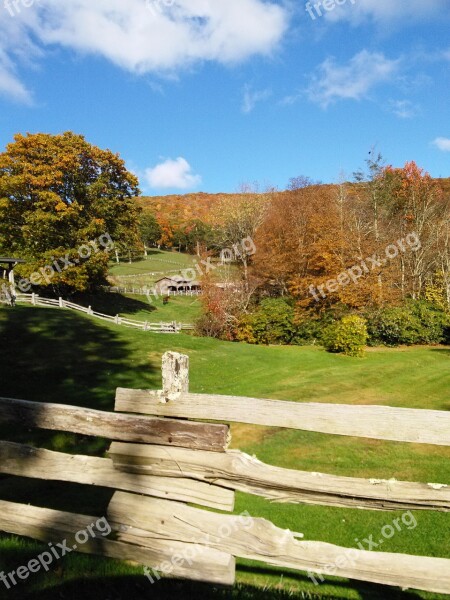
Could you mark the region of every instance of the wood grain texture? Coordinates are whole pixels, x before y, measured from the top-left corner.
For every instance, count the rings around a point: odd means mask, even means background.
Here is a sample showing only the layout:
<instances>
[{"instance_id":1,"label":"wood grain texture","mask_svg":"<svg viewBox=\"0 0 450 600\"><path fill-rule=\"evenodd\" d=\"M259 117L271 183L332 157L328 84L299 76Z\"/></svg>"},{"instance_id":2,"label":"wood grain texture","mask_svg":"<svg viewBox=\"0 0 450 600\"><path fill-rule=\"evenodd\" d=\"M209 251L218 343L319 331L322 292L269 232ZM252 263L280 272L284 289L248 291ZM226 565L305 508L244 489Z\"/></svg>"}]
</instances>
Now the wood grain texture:
<instances>
[{"instance_id":1,"label":"wood grain texture","mask_svg":"<svg viewBox=\"0 0 450 600\"><path fill-rule=\"evenodd\" d=\"M175 352L167 352L163 354L162 361L162 391L165 399L168 401L176 399L181 393L187 393L189 390L189 357Z\"/></svg>"},{"instance_id":2,"label":"wood grain texture","mask_svg":"<svg viewBox=\"0 0 450 600\"><path fill-rule=\"evenodd\" d=\"M179 503L149 498L142 499L132 494L117 492L113 497L108 508L108 518L116 527L125 526L127 531L119 534L119 540L145 544L157 539L174 539L197 543L221 550L242 558L260 561L276 566L327 574L330 570L330 565L334 565L333 575L383 584L425 590L438 593L450 593L450 560L400 554L376 552L345 548L321 542L297 540L298 534L278 528L265 519L219 514L205 511Z\"/></svg>"},{"instance_id":3,"label":"wood grain texture","mask_svg":"<svg viewBox=\"0 0 450 600\"><path fill-rule=\"evenodd\" d=\"M81 545L75 538L76 533L97 522L98 517L86 516L3 501L0 501L0 530L41 541L59 543L65 540L71 550L76 543L78 552L101 555L106 557L136 562L154 569L169 565L163 574L168 577L183 578L217 584L233 585L235 577L235 560L231 555L219 550L208 548L199 548L189 543L154 539L143 546L109 539L98 534ZM110 524L114 536L119 535L119 530ZM182 561L172 561L175 555L183 557ZM154 579L156 574L150 572Z\"/></svg>"},{"instance_id":4,"label":"wood grain texture","mask_svg":"<svg viewBox=\"0 0 450 600\"><path fill-rule=\"evenodd\" d=\"M177 500L226 511L232 511L234 507L234 491L190 478L130 474L115 469L111 459L66 454L9 442L0 442L0 473L38 479L71 482L128 491L161 498Z\"/></svg>"},{"instance_id":5,"label":"wood grain texture","mask_svg":"<svg viewBox=\"0 0 450 600\"><path fill-rule=\"evenodd\" d=\"M162 392L146 390L137 390L117 388L115 410L162 416L235 422L296 429L331 434L407 442L450 446L450 412L377 406L362 406L282 401L220 395L184 393L174 400L166 402Z\"/></svg>"},{"instance_id":6,"label":"wood grain texture","mask_svg":"<svg viewBox=\"0 0 450 600\"><path fill-rule=\"evenodd\" d=\"M200 423L106 412L90 409L57 404L41 403L5 398L0 398L0 423L11 423L26 427L71 432L117 440L203 449L221 452L227 447L229 440L229 430L228 425Z\"/></svg>"},{"instance_id":7,"label":"wood grain texture","mask_svg":"<svg viewBox=\"0 0 450 600\"><path fill-rule=\"evenodd\" d=\"M270 466L237 450L230 450L225 453L218 453L167 448L114 442L110 447L109 454L113 460L116 468L127 472L173 477L182 476L214 483L231 489L262 496L277 502L301 503L383 510L418 509L427 509L445 511L450 511L450 485L434 483L426 484L388 480L355 478L293 470Z\"/></svg>"}]
</instances>

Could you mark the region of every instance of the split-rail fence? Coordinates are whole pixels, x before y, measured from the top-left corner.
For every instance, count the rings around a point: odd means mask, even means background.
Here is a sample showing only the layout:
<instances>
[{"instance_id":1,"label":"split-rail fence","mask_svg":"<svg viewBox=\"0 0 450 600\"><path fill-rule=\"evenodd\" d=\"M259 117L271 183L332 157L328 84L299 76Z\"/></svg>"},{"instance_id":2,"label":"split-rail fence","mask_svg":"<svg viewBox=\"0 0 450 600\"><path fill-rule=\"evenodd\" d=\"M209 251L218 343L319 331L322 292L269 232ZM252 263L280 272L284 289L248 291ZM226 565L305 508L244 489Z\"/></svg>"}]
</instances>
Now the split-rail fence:
<instances>
[{"instance_id":1,"label":"split-rail fence","mask_svg":"<svg viewBox=\"0 0 450 600\"><path fill-rule=\"evenodd\" d=\"M60 297L57 299L45 298L35 293L29 294L23 294L21 293L16 295L16 301L22 303L30 304L34 306L49 307L55 307L77 311L105 321L132 328L159 333L180 333L181 331L194 330L193 324L187 324L175 322L150 322L130 319L119 315L112 316L93 310L91 306L85 307L66 300Z\"/></svg>"},{"instance_id":2,"label":"split-rail fence","mask_svg":"<svg viewBox=\"0 0 450 600\"><path fill-rule=\"evenodd\" d=\"M330 434L442 446L450 446L450 412L373 406L333 405L189 393L189 357L171 352L164 354L162 367L163 385L160 391L117 389L115 413L77 407L0 398L0 422L18 427L71 432L112 439L107 458L67 454L5 441L0 442L0 474L100 486L116 490L105 514L112 529L111 537L92 540L80 547L80 551L131 561L164 571L167 576L230 585L235 581L235 557L250 559L279 567L326 574L330 564L335 565L334 576L439 593L450 593L450 559L353 549L351 561L341 560L350 549L332 544L302 539L302 534L282 529L265 519L248 517L244 528L240 516L233 513L235 491L261 496L271 501L386 511L413 510L450 511L450 486L444 483L423 483L347 477L286 469L268 465L240 451L228 449L231 434L227 422L238 422L303 430ZM97 518L0 500L0 530L48 542L73 539L77 532Z\"/></svg>"}]
</instances>

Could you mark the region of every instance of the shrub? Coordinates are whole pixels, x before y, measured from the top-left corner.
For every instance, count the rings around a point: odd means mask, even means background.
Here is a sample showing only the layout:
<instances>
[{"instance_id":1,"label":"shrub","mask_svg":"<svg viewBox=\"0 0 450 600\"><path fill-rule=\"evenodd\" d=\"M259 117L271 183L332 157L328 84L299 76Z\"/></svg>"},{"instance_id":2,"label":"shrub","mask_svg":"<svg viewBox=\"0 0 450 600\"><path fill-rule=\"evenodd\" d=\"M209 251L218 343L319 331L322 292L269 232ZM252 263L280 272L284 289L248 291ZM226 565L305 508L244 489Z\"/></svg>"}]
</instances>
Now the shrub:
<instances>
[{"instance_id":1,"label":"shrub","mask_svg":"<svg viewBox=\"0 0 450 600\"><path fill-rule=\"evenodd\" d=\"M322 344L324 334L329 326L331 326L343 317L349 315L349 310L347 306L343 304L337 304L331 308L319 313L312 310L299 310L296 315L294 321L295 328L292 343L298 345Z\"/></svg>"},{"instance_id":2,"label":"shrub","mask_svg":"<svg viewBox=\"0 0 450 600\"><path fill-rule=\"evenodd\" d=\"M260 304L254 313L243 317L239 324L236 336L239 341L245 341L249 343L264 344L290 344L295 336L294 315L294 309L290 301L283 298L266 298Z\"/></svg>"},{"instance_id":3,"label":"shrub","mask_svg":"<svg viewBox=\"0 0 450 600\"><path fill-rule=\"evenodd\" d=\"M325 331L323 337L323 343L327 351L331 352L340 353L350 356L362 356L368 339L368 333L365 319L356 315L350 315L344 317L338 322L328 327Z\"/></svg>"},{"instance_id":4,"label":"shrub","mask_svg":"<svg viewBox=\"0 0 450 600\"><path fill-rule=\"evenodd\" d=\"M371 345L382 344L389 346L423 344L449 343L450 323L450 315L439 308L425 301L411 301L402 306L378 310L368 316L368 328Z\"/></svg>"}]
</instances>

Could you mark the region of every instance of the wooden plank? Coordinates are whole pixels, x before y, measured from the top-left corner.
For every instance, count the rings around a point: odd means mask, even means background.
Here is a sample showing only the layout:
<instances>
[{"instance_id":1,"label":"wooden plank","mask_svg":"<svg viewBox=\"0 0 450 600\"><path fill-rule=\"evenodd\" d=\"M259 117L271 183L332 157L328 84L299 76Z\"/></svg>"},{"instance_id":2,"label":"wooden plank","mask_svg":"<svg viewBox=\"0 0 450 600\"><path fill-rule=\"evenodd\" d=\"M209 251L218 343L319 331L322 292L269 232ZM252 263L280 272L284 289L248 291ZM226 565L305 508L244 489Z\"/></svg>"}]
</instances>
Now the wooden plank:
<instances>
[{"instance_id":1,"label":"wooden plank","mask_svg":"<svg viewBox=\"0 0 450 600\"><path fill-rule=\"evenodd\" d=\"M226 585L233 585L235 577L235 561L231 555L215 549L204 549L189 543L161 540L148 541L144 547L100 537L99 535L83 544L76 543L75 534L98 521L98 517L80 515L8 502L0 500L0 530L10 533L35 539L40 541L59 543L65 541L71 551L75 543L77 552L100 555L121 560L133 561L153 569L168 563L171 568L163 575L173 577ZM173 560L175 555L184 557L181 562ZM118 530L111 526L113 535L117 535Z\"/></svg>"},{"instance_id":2,"label":"wooden plank","mask_svg":"<svg viewBox=\"0 0 450 600\"><path fill-rule=\"evenodd\" d=\"M182 449L171 449L169 453L166 448L155 446L146 446L137 444L113 443L109 451L116 467L121 470L139 474L151 474L169 477L182 476L213 483L235 490L262 496L276 502L300 503L382 510L419 509L429 509L443 511L450 511L450 485L415 483L390 480L371 480L285 469L264 464L255 458L236 450L231 450L221 454L204 451L193 451Z\"/></svg>"},{"instance_id":3,"label":"wooden plank","mask_svg":"<svg viewBox=\"0 0 450 600\"><path fill-rule=\"evenodd\" d=\"M209 512L179 503L140 497L118 491L113 497L107 511L109 521L119 528L126 526L126 531L119 534L118 540L144 544L155 539L172 539L200 543L214 549L219 549L242 558L260 561L273 565L318 573L328 573L331 564L336 566L333 574L337 576L388 585L425 590L438 593L450 593L450 560L446 559L369 551L345 548L322 542L301 541L296 538L300 535L279 528L264 519L221 514Z\"/></svg>"},{"instance_id":4,"label":"wooden plank","mask_svg":"<svg viewBox=\"0 0 450 600\"><path fill-rule=\"evenodd\" d=\"M171 417L225 421L288 428L332 434L397 441L450 446L450 412L419 409L410 409L379 406L362 406L282 401L220 395L183 393L176 400L167 402L163 392L157 391L117 388L115 410Z\"/></svg>"},{"instance_id":5,"label":"wooden plank","mask_svg":"<svg viewBox=\"0 0 450 600\"><path fill-rule=\"evenodd\" d=\"M35 427L40 429L65 431L125 441L148 443L213 450L218 452L222 451L227 447L229 440L229 429L227 425L199 423L176 420L112 413L78 407L55 404L34 402L4 398L0 398L0 423L13 423L25 427Z\"/></svg>"},{"instance_id":6,"label":"wooden plank","mask_svg":"<svg viewBox=\"0 0 450 600\"><path fill-rule=\"evenodd\" d=\"M166 402L177 399L181 394L189 392L189 356L174 352L165 352L162 357L162 393Z\"/></svg>"},{"instance_id":7,"label":"wooden plank","mask_svg":"<svg viewBox=\"0 0 450 600\"><path fill-rule=\"evenodd\" d=\"M177 500L226 511L232 511L234 507L234 492L210 483L182 477L170 477L128 474L115 469L111 459L65 454L10 442L0 442L0 473L31 478L79 483L128 491L168 499Z\"/></svg>"}]
</instances>

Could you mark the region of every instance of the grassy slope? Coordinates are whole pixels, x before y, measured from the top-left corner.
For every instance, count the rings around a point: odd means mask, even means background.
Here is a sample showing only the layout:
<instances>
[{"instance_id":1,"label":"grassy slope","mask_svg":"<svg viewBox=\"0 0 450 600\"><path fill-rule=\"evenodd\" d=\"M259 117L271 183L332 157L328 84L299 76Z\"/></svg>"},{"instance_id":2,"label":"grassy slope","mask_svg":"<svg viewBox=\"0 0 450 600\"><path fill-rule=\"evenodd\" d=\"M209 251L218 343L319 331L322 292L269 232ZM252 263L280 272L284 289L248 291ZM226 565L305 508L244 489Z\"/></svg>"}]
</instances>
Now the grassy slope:
<instances>
[{"instance_id":1,"label":"grassy slope","mask_svg":"<svg viewBox=\"0 0 450 600\"><path fill-rule=\"evenodd\" d=\"M112 262L109 268L109 274L113 282L121 286L133 287L151 286L156 281L166 275L171 276L183 274L190 278L194 277L200 277L202 273L210 272L214 272L218 279L224 279L237 272L235 264L229 265L218 265L216 258L208 265L202 264L201 259L195 255L170 251L158 250L150 250L146 259L135 261L131 263L127 262L116 263ZM193 271L187 271L189 269L193 269ZM186 273L182 273L185 269Z\"/></svg>"},{"instance_id":2,"label":"grassy slope","mask_svg":"<svg viewBox=\"0 0 450 600\"><path fill-rule=\"evenodd\" d=\"M191 360L191 390L199 392L212 392L307 401L387 404L397 406L448 410L449 366L450 350L438 348L370 351L365 359L352 359L328 354L317 348L255 347L184 336L166 336L134 331L102 323L77 314L55 310L19 307L15 310L0 309L0 334L2 395L111 409L116 386L157 388L160 384L160 356L167 349L188 353ZM389 443L285 430L276 430L236 425L233 429L233 445L256 455L261 459L280 466L348 475L448 483L450 479L450 449L406 444ZM153 587L132 567L98 559L72 555L49 576L36 575L33 580L9 592L7 598L24 597L24 591L62 584L63 598L87 597L123 598L132 589L136 597L169 597L175 593L181 598L200 593L199 588L170 583ZM255 497L238 494L237 511L248 510L253 516L264 516L281 526L305 533L305 538L327 541L350 547L359 539L378 534L382 526L391 522L399 514L308 506L272 505ZM237 579L247 584L268 585L272 589L297 589L304 593L336 598L417 598L420 594L403 592L363 584L329 579L318 588L300 573L289 575L278 570L241 563ZM101 515L110 497L110 491L8 478L0 481L0 497L68 510ZM450 557L448 542L448 515L416 511L417 529L402 531L384 544L383 550ZM3 430L0 437L36 443L71 452L103 452L108 442L69 435ZM0 542L0 569L14 569L36 553L38 545L5 535ZM235 598L258 598L258 593L246 586L232 592ZM229 597L228 593L211 592L212 597ZM57 587L45 597L60 597ZM263 597L277 597L278 592L273 591ZM81 576L84 581L69 582Z\"/></svg>"},{"instance_id":3,"label":"grassy slope","mask_svg":"<svg viewBox=\"0 0 450 600\"><path fill-rule=\"evenodd\" d=\"M137 275L153 272L159 272L164 273L168 271L172 271L192 267L195 257L191 255L177 252L158 250L150 250L146 259L130 263L126 262L122 262L118 264L112 263L110 267L110 273L112 276Z\"/></svg>"},{"instance_id":4,"label":"grassy slope","mask_svg":"<svg viewBox=\"0 0 450 600\"><path fill-rule=\"evenodd\" d=\"M85 294L77 294L72 300L83 306L92 306L93 310L104 314L113 315L119 314L121 316L136 320L152 322L169 322L174 321L191 324L198 318L201 312L200 299L196 296L171 296L168 303L164 305L161 297L136 295L126 294L106 293L93 295Z\"/></svg>"}]
</instances>

